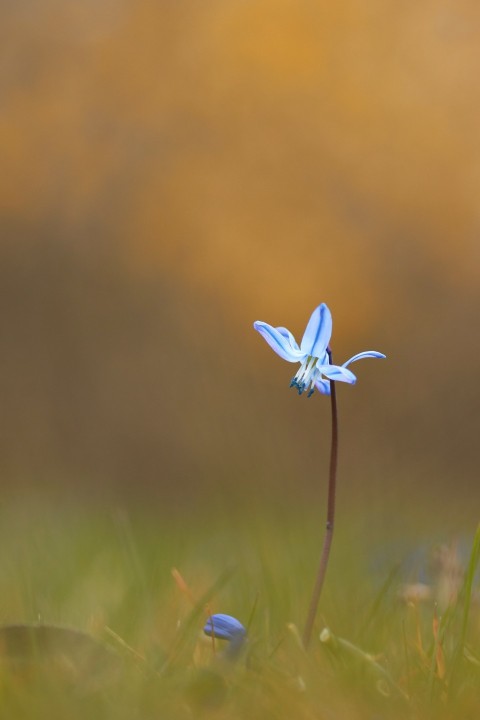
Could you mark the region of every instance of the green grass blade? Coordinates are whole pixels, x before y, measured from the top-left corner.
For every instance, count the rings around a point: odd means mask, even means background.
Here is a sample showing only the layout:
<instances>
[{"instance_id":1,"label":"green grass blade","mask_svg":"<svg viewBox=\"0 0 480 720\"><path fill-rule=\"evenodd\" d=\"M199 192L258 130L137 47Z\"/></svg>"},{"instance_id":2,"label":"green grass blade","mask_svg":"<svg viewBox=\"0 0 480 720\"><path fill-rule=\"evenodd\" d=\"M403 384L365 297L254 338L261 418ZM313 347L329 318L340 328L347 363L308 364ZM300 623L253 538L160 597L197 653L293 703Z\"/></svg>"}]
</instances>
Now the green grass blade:
<instances>
[{"instance_id":1,"label":"green grass blade","mask_svg":"<svg viewBox=\"0 0 480 720\"><path fill-rule=\"evenodd\" d=\"M465 574L463 585L459 596L458 603L463 603L463 613L459 637L452 658L452 665L449 686L449 696L451 699L457 688L457 682L458 672L462 663L468 626L471 603L473 584L480 557L480 525L476 531L472 545L472 549L468 565Z\"/></svg>"}]
</instances>

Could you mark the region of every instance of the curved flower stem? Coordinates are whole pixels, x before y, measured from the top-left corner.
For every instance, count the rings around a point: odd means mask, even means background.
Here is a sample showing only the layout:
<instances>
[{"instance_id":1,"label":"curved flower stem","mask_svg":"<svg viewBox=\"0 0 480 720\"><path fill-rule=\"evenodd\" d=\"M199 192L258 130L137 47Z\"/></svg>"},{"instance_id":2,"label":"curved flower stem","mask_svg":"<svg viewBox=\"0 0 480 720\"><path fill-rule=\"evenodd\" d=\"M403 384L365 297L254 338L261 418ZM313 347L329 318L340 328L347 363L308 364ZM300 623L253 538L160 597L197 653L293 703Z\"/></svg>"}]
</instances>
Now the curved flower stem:
<instances>
[{"instance_id":1,"label":"curved flower stem","mask_svg":"<svg viewBox=\"0 0 480 720\"><path fill-rule=\"evenodd\" d=\"M306 650L310 641L321 593L326 573L333 536L335 512L336 484L336 480L338 449L338 420L335 382L330 380L330 388L332 427L328 494L327 515L326 528L323 547L314 588L313 591L306 623L303 635L303 643ZM332 354L330 348L327 349L330 364L332 364Z\"/></svg>"}]
</instances>

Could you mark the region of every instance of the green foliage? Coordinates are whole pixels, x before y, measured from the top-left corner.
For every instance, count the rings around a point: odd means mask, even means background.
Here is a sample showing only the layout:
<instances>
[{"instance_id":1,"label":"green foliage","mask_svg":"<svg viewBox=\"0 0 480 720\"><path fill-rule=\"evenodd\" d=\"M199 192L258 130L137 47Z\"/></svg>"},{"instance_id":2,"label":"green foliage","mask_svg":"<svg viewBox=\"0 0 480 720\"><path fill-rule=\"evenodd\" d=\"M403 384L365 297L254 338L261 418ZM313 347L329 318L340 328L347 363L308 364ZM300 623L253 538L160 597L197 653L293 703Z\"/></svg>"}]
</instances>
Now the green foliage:
<instances>
[{"instance_id":1,"label":"green foliage","mask_svg":"<svg viewBox=\"0 0 480 720\"><path fill-rule=\"evenodd\" d=\"M312 512L297 515L284 509L227 514L198 511L196 515L172 516L150 511L127 513L48 507L43 503L4 506L0 520L0 718L160 718L220 717L226 720L284 718L307 720L340 717L346 720L474 717L480 701L480 631L476 574L480 550L480 530L475 534L469 560L452 544L440 547L427 582L421 583L403 562L413 542L422 543L420 533L410 528L404 540L403 558L393 557L386 572L375 569L379 543L360 539L355 521L339 529L316 629L307 654L299 639L306 612L321 532ZM205 618L214 611L232 614L248 626L249 641L237 664L222 658L223 642L202 635Z\"/></svg>"}]
</instances>

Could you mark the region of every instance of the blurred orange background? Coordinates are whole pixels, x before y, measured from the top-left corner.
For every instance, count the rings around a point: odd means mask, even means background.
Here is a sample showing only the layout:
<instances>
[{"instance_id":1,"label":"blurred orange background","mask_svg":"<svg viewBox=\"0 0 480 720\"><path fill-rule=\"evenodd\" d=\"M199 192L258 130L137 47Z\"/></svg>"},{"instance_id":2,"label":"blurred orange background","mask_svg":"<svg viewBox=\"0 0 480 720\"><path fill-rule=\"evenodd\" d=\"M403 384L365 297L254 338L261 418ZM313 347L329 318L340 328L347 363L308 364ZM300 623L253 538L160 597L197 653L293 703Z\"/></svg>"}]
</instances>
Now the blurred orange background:
<instances>
[{"instance_id":1,"label":"blurred orange background","mask_svg":"<svg viewBox=\"0 0 480 720\"><path fill-rule=\"evenodd\" d=\"M276 357L251 327L255 319L289 327L299 338L315 305L326 301L334 314L333 357L341 362L358 351L374 349L387 353L388 361L366 360L355 367L358 385L339 388L342 500L406 497L423 492L431 504L439 492L472 507L478 499L479 336L480 188L480 5L472 0L402 1L213 0L176 2L143 0L19 0L0 9L0 274L2 326L0 337L1 396L0 437L1 478L4 487L66 488L95 497L153 498L172 506L221 498L292 497L307 503L328 471L329 402L317 395L308 401L287 388L294 368Z\"/></svg>"}]
</instances>

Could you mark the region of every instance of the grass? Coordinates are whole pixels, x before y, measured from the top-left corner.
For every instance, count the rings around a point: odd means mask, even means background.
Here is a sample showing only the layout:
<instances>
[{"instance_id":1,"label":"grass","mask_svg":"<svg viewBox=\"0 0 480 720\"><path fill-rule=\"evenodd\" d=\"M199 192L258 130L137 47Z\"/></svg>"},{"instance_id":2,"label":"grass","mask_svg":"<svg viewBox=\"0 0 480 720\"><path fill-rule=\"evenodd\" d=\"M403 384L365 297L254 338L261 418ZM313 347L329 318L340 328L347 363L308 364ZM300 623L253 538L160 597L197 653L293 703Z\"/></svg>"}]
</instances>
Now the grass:
<instances>
[{"instance_id":1,"label":"grass","mask_svg":"<svg viewBox=\"0 0 480 720\"><path fill-rule=\"evenodd\" d=\"M480 552L480 533L471 536L469 550L462 554L447 536L445 546L425 541L425 535L412 527L389 540L393 550L378 551L385 540L370 524L368 541L354 516L339 523L319 613L308 654L300 641L322 534L316 512L305 510L300 515L285 508L229 513L211 508L171 516L160 510L115 511L42 503L37 500L6 503L0 512L0 718L18 718L164 718L181 720L200 717L307 720L396 718L477 718L480 701L480 629L476 573ZM249 640L242 657L235 665L222 659L221 640L214 643L201 632L207 615L213 612L229 613L248 625Z\"/></svg>"}]
</instances>

